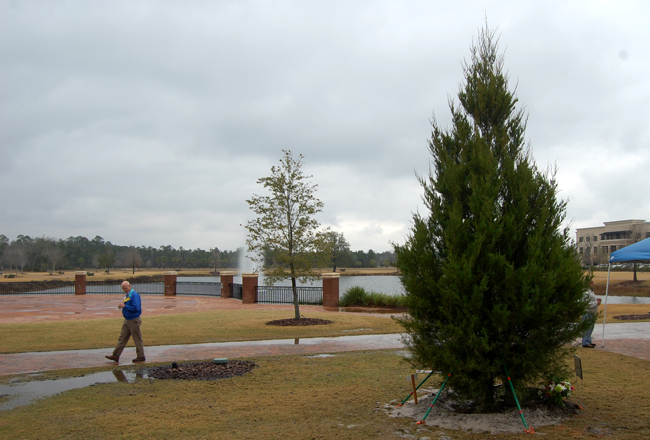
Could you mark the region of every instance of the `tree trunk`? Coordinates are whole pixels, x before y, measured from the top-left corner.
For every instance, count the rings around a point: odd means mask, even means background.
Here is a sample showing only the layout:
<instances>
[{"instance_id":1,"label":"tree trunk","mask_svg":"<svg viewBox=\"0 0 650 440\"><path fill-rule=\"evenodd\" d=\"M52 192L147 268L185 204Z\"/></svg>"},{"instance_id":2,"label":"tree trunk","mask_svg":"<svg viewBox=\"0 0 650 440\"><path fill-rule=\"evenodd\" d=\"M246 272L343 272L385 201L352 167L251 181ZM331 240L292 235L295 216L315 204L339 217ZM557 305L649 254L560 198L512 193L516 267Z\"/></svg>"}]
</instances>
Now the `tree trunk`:
<instances>
[{"instance_id":1,"label":"tree trunk","mask_svg":"<svg viewBox=\"0 0 650 440\"><path fill-rule=\"evenodd\" d=\"M633 270L634 274L633 279L634 282L638 282L637 275L637 263L634 263L633 266Z\"/></svg>"},{"instance_id":2,"label":"tree trunk","mask_svg":"<svg viewBox=\"0 0 650 440\"><path fill-rule=\"evenodd\" d=\"M294 304L295 315L295 319L300 319L300 315L298 299L297 287L296 283L296 279L297 278L293 277L291 278L292 284L292 288Z\"/></svg>"}]
</instances>

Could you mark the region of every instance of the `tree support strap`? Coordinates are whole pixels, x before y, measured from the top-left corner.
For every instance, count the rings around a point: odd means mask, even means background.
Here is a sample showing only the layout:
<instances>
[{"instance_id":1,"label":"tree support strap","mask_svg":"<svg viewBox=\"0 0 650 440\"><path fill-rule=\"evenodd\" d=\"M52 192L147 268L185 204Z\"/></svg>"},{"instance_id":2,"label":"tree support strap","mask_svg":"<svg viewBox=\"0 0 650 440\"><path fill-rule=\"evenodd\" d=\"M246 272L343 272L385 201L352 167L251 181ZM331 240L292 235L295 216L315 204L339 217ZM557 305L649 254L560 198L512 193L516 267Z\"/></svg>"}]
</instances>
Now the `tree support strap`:
<instances>
[{"instance_id":1,"label":"tree support strap","mask_svg":"<svg viewBox=\"0 0 650 440\"><path fill-rule=\"evenodd\" d=\"M504 369L506 373L507 379L514 397L515 399L516 404L518 408L520 417L521 417L525 430L526 433L533 433L535 432L533 428L531 427L529 428L527 424L516 393L509 374L506 366L503 362Z\"/></svg>"},{"instance_id":2,"label":"tree support strap","mask_svg":"<svg viewBox=\"0 0 650 440\"><path fill-rule=\"evenodd\" d=\"M434 371L432 370L425 378L425 379L421 381L419 385L415 388L413 392L410 393L407 397L403 399L399 405L396 406L398 407L403 406L406 401L412 396L413 396L416 391L428 380L431 375L433 375Z\"/></svg>"},{"instance_id":3,"label":"tree support strap","mask_svg":"<svg viewBox=\"0 0 650 440\"><path fill-rule=\"evenodd\" d=\"M422 420L417 422L417 425L421 425L425 424L425 421L433 407L442 393L448 381L452 374L453 369L448 375L437 394L434 400L430 406Z\"/></svg>"}]
</instances>

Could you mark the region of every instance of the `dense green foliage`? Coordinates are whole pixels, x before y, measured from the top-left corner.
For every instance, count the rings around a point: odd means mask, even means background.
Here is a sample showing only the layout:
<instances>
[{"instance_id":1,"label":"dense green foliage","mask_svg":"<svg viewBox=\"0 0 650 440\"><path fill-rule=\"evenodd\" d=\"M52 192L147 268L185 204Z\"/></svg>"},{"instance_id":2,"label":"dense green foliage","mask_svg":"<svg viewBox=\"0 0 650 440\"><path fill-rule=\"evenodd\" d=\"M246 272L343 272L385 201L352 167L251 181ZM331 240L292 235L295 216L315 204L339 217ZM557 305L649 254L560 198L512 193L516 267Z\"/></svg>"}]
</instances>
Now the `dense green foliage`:
<instances>
[{"instance_id":1,"label":"dense green foliage","mask_svg":"<svg viewBox=\"0 0 650 440\"><path fill-rule=\"evenodd\" d=\"M504 363L516 386L563 373L570 345L589 323L580 321L586 306L582 295L589 283L582 270L567 229L560 228L565 216L566 203L558 200L554 172L539 172L524 141L525 114L515 108L518 99L508 89L508 82L493 33L485 26L472 48L471 64L464 64L464 82L458 96L460 106L450 102L453 127L447 131L439 128L435 120L429 146L433 164L428 178L420 177L428 216L415 214L413 227L404 246L395 246L410 316L402 321L408 333L413 364L442 371L454 371L450 383L455 391L478 402L484 410L494 407L494 385L505 380Z\"/></svg>"},{"instance_id":2,"label":"dense green foliage","mask_svg":"<svg viewBox=\"0 0 650 440\"><path fill-rule=\"evenodd\" d=\"M405 307L405 296L391 295L372 291L370 292L359 286L354 286L347 289L343 296L339 299L339 306L344 307L358 306L369 307L376 307L399 308Z\"/></svg>"},{"instance_id":3,"label":"dense green foliage","mask_svg":"<svg viewBox=\"0 0 650 440\"><path fill-rule=\"evenodd\" d=\"M149 246L128 246L116 245L97 236L90 240L83 236L71 237L64 240L44 237L31 238L30 236L20 235L10 243L5 235L0 235L0 255L4 267L12 267L22 270L40 271L52 269L51 257L59 256L54 269L79 269L116 267L139 267L180 269L185 268L206 268L210 267L231 268L237 267L242 248L232 251L219 251L217 247L210 250L175 248L170 245L164 245L157 248ZM61 252L51 252L56 248Z\"/></svg>"}]
</instances>

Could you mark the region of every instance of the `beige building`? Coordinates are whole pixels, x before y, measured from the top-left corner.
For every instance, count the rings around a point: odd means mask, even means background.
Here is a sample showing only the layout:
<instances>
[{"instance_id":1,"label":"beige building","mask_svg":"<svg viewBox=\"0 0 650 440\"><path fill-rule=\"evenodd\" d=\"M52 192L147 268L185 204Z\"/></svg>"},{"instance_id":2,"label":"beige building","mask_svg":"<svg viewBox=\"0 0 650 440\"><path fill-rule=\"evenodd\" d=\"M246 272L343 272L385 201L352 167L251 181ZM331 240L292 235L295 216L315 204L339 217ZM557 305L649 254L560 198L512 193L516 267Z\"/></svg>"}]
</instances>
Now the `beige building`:
<instances>
[{"instance_id":1,"label":"beige building","mask_svg":"<svg viewBox=\"0 0 650 440\"><path fill-rule=\"evenodd\" d=\"M624 220L620 221L604 222L604 226L576 229L576 243L581 260L585 264L604 264L608 262L611 253L624 247L650 237L650 223L643 220Z\"/></svg>"}]
</instances>

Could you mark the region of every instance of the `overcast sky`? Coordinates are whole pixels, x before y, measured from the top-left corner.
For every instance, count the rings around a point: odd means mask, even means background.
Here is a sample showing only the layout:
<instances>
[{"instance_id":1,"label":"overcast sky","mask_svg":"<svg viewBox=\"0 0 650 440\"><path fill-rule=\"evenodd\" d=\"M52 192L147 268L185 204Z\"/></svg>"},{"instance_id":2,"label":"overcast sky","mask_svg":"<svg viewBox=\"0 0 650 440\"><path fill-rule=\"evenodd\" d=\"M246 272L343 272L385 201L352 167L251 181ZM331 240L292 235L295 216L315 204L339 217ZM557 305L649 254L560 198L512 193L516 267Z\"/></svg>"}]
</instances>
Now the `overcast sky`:
<instances>
[{"instance_id":1,"label":"overcast sky","mask_svg":"<svg viewBox=\"0 0 650 440\"><path fill-rule=\"evenodd\" d=\"M433 114L441 127L449 127L448 97L456 98L462 78L462 61L470 58L469 46L487 17L489 26L497 31L512 85L529 116L527 135L539 168L557 164L560 197L569 200L567 216L573 227L599 226L602 222L634 218L650 220L650 123L647 116L650 103L650 2L640 1L288 1L0 1L0 232L13 240L19 234L60 238L99 235L115 244L234 250L245 243L245 223L253 217L245 200L264 190L255 182L279 162L283 148L304 156L304 170L318 186L317 196L325 203L318 221L345 235L353 250L391 250L391 242L403 243L414 211L422 209L421 190L414 173L427 174L430 156L427 147Z\"/></svg>"}]
</instances>

